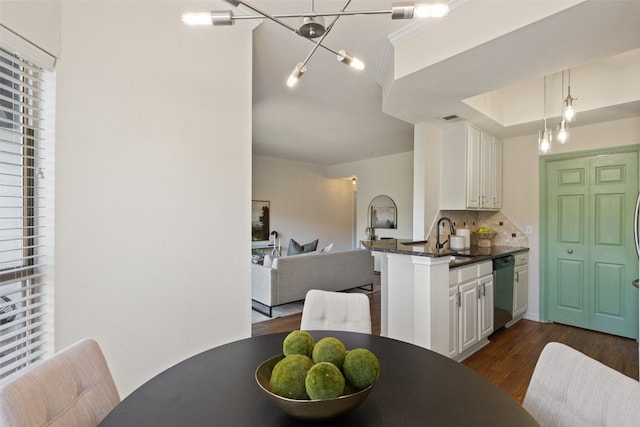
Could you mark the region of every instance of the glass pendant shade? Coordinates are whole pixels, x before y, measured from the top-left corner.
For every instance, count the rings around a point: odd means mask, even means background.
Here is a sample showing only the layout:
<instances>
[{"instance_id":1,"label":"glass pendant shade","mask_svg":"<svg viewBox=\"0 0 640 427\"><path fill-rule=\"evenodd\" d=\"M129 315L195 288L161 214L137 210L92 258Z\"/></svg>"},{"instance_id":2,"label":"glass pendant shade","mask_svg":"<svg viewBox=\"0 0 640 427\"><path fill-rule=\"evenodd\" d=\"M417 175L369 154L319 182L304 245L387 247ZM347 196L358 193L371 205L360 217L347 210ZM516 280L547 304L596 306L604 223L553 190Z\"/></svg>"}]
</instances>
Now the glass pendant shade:
<instances>
[{"instance_id":1,"label":"glass pendant shade","mask_svg":"<svg viewBox=\"0 0 640 427\"><path fill-rule=\"evenodd\" d=\"M558 125L558 128L557 139L560 144L564 144L567 142L568 136L568 131L567 127L566 120L563 118Z\"/></svg>"},{"instance_id":2,"label":"glass pendant shade","mask_svg":"<svg viewBox=\"0 0 640 427\"><path fill-rule=\"evenodd\" d=\"M545 130L539 131L538 144L538 148L539 154L546 154L550 151L551 147L551 132L545 128Z\"/></svg>"}]
</instances>

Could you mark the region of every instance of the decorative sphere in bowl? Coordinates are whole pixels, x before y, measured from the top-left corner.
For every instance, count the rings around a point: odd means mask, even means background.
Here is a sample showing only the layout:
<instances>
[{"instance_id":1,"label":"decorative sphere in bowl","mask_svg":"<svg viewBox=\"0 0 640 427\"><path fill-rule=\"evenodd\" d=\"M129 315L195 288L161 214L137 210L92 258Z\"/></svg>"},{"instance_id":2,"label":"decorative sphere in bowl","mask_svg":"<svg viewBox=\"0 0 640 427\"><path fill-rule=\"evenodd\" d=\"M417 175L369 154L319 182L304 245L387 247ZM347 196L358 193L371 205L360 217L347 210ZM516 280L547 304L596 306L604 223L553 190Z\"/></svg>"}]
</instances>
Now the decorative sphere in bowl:
<instances>
[{"instance_id":1,"label":"decorative sphere in bowl","mask_svg":"<svg viewBox=\"0 0 640 427\"><path fill-rule=\"evenodd\" d=\"M259 387L264 393L272 404L279 408L287 414L293 417L304 420L320 420L332 418L342 415L355 408L363 402L371 391L375 383L357 392L330 399L314 400L299 400L287 398L273 393L270 389L270 381L272 372L275 365L286 356L282 354L268 359L259 365L255 373L255 377Z\"/></svg>"}]
</instances>

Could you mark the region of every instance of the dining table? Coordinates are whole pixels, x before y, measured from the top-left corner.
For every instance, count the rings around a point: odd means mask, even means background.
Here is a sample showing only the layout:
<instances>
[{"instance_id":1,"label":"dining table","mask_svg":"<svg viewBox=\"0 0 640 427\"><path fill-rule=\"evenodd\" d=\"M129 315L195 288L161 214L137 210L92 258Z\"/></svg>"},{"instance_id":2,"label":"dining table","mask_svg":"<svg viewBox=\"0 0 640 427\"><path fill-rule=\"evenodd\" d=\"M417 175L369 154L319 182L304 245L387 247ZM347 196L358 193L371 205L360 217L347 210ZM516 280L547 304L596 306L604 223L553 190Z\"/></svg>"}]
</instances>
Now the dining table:
<instances>
[{"instance_id":1,"label":"dining table","mask_svg":"<svg viewBox=\"0 0 640 427\"><path fill-rule=\"evenodd\" d=\"M351 426L533 426L538 425L521 404L497 386L473 370L440 354L407 342L375 335L340 331L309 331L316 342L324 337L334 337L342 341L347 350L364 347L374 353L380 364L379 377L368 397L357 407L339 417L311 422L289 416L271 402L260 388L255 377L257 367L265 360L282 353L282 343L288 332L264 335L243 339L219 346L190 357L158 374L123 399L100 423L99 427L151 426L155 427L228 426Z\"/></svg>"}]
</instances>

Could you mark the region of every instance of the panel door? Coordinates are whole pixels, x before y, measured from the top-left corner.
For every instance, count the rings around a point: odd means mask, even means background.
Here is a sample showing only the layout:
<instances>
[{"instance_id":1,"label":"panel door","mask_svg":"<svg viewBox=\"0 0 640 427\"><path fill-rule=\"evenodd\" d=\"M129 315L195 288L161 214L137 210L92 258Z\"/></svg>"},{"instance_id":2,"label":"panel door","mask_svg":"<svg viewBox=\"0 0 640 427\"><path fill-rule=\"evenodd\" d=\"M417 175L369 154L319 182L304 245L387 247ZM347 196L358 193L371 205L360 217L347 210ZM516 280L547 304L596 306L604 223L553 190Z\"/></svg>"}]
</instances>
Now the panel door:
<instances>
[{"instance_id":1,"label":"panel door","mask_svg":"<svg viewBox=\"0 0 640 427\"><path fill-rule=\"evenodd\" d=\"M458 286L456 285L449 288L449 344L447 356L454 359L458 354L458 336L459 326L458 322L459 318L458 291Z\"/></svg>"},{"instance_id":2,"label":"panel door","mask_svg":"<svg viewBox=\"0 0 640 427\"><path fill-rule=\"evenodd\" d=\"M516 317L526 313L528 306L528 264L514 267L514 311L513 316Z\"/></svg>"},{"instance_id":3,"label":"panel door","mask_svg":"<svg viewBox=\"0 0 640 427\"><path fill-rule=\"evenodd\" d=\"M622 153L553 162L547 167L547 246L547 288L549 320L633 338L638 338L638 291L630 285L638 273L637 258L633 238L633 222L636 196L638 189L638 153Z\"/></svg>"},{"instance_id":4,"label":"panel door","mask_svg":"<svg viewBox=\"0 0 640 427\"><path fill-rule=\"evenodd\" d=\"M467 207L476 209L480 207L480 158L481 134L480 130L471 126L467 126L466 131L466 169L467 173L466 192L466 203Z\"/></svg>"},{"instance_id":5,"label":"panel door","mask_svg":"<svg viewBox=\"0 0 640 427\"><path fill-rule=\"evenodd\" d=\"M489 336L493 332L494 318L493 296L494 290L493 275L488 276L485 276L478 279L478 283L479 293L478 297L479 317L478 327L479 331L479 340Z\"/></svg>"},{"instance_id":6,"label":"panel door","mask_svg":"<svg viewBox=\"0 0 640 427\"><path fill-rule=\"evenodd\" d=\"M551 163L547 170L547 210L546 214L548 222L546 241L548 247L546 264L547 268L547 288L549 320L586 328L588 327L588 273L589 237L588 226L589 220L588 159L575 159Z\"/></svg>"},{"instance_id":7,"label":"panel door","mask_svg":"<svg viewBox=\"0 0 640 427\"><path fill-rule=\"evenodd\" d=\"M461 353L468 349L478 342L478 329L477 324L478 320L477 281L475 278L474 280L463 283L459 285L460 298L459 323L459 341L458 350Z\"/></svg>"},{"instance_id":8,"label":"panel door","mask_svg":"<svg viewBox=\"0 0 640 427\"><path fill-rule=\"evenodd\" d=\"M637 256L635 249L633 225L638 178L637 158L633 153L621 154L595 157L590 159L590 198L592 202L592 218L590 230L590 239L592 243L590 253L590 299L589 303L590 321L590 328L600 331L633 338L638 338L638 290L631 285L632 280L637 277Z\"/></svg>"}]
</instances>

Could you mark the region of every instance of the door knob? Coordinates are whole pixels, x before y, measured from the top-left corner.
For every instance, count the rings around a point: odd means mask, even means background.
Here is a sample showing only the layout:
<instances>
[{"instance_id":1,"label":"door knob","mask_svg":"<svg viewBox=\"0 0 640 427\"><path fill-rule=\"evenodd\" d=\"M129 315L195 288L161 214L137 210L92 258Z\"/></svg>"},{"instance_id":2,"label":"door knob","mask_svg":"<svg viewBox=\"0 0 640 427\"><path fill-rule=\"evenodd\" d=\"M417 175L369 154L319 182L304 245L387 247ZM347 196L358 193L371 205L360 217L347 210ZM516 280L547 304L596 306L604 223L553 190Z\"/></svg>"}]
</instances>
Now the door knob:
<instances>
[{"instance_id":1,"label":"door knob","mask_svg":"<svg viewBox=\"0 0 640 427\"><path fill-rule=\"evenodd\" d=\"M573 253L573 249L569 249L568 248L567 253L572 254Z\"/></svg>"},{"instance_id":2,"label":"door knob","mask_svg":"<svg viewBox=\"0 0 640 427\"><path fill-rule=\"evenodd\" d=\"M637 288L639 287L639 281L640 279L636 279L632 281L632 285Z\"/></svg>"}]
</instances>

